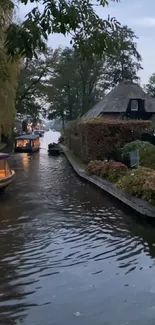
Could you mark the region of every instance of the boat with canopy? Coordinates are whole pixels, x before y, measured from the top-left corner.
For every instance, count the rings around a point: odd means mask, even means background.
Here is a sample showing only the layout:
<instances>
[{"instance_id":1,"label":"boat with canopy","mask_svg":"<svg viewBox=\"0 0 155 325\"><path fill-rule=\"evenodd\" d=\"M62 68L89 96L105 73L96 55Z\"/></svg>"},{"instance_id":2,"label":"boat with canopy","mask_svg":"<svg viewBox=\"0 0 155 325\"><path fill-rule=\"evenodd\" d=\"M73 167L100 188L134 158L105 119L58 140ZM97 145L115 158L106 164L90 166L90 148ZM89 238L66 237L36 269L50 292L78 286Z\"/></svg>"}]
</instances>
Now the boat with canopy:
<instances>
[{"instance_id":1,"label":"boat with canopy","mask_svg":"<svg viewBox=\"0 0 155 325\"><path fill-rule=\"evenodd\" d=\"M39 135L31 134L25 134L27 135L23 135L16 138L15 139L14 151L17 152L24 152L31 153L39 150L40 143L40 139Z\"/></svg>"}]
</instances>

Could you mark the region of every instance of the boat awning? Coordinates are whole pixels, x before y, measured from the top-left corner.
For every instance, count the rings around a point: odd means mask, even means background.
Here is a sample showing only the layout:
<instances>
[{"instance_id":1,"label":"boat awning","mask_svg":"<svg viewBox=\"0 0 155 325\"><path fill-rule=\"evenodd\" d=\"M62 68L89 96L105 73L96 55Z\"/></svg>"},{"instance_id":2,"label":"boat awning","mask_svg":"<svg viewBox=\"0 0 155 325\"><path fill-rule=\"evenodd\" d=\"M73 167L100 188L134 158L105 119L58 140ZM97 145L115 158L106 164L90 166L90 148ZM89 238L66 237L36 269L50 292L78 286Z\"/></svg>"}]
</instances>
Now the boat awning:
<instances>
[{"instance_id":1,"label":"boat awning","mask_svg":"<svg viewBox=\"0 0 155 325\"><path fill-rule=\"evenodd\" d=\"M39 135L32 134L34 135L31 134L29 135L23 135L16 138L15 140L34 140L40 138Z\"/></svg>"},{"instance_id":2,"label":"boat awning","mask_svg":"<svg viewBox=\"0 0 155 325\"><path fill-rule=\"evenodd\" d=\"M7 159L9 156L9 154L5 153L0 153L0 160Z\"/></svg>"}]
</instances>

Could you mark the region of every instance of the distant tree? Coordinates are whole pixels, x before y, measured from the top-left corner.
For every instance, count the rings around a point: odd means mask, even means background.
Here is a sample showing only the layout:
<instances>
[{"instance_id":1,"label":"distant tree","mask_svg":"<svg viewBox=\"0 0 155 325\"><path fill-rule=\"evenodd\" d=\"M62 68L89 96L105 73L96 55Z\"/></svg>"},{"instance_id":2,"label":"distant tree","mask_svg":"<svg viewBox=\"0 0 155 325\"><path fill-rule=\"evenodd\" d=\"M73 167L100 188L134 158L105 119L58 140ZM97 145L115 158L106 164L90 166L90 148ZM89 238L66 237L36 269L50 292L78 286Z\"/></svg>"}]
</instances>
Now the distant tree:
<instances>
[{"instance_id":1,"label":"distant tree","mask_svg":"<svg viewBox=\"0 0 155 325\"><path fill-rule=\"evenodd\" d=\"M137 82L139 81L139 77L137 75L138 71L142 69L141 63L142 59L137 49L137 44L136 42L137 38L135 34L131 29L126 26L122 26L124 27L120 27L115 31L113 32L113 36L115 39L117 43L117 48L116 48L114 53L110 55L108 55L105 62L104 77L105 81L107 80L106 85L107 83L107 88L109 88L113 87L122 81L127 80L131 81L132 82Z\"/></svg>"},{"instance_id":2,"label":"distant tree","mask_svg":"<svg viewBox=\"0 0 155 325\"><path fill-rule=\"evenodd\" d=\"M155 73L153 73L150 77L148 82L149 83L145 85L145 89L148 94L154 98L155 98Z\"/></svg>"},{"instance_id":3,"label":"distant tree","mask_svg":"<svg viewBox=\"0 0 155 325\"><path fill-rule=\"evenodd\" d=\"M65 48L60 54L59 60L57 62L57 66L55 67L55 71L49 79L47 87L48 99L50 103L50 113L49 115L50 119L60 117L64 128L65 120L72 120L82 115L92 107L101 97L101 92L103 97L104 90L100 82L100 77L102 73L103 61L99 57L95 56L91 59L83 59L78 51L69 48Z\"/></svg>"}]
</instances>

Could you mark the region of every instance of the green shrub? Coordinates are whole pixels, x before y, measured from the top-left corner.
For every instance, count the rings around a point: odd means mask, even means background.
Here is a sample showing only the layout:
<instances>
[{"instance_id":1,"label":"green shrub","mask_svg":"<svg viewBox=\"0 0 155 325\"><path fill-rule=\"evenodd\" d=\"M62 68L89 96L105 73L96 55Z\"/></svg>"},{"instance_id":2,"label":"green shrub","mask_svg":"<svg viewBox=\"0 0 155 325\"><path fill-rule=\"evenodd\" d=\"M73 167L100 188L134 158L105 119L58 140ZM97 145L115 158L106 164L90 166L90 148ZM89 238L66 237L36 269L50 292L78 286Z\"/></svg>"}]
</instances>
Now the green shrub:
<instances>
[{"instance_id":1,"label":"green shrub","mask_svg":"<svg viewBox=\"0 0 155 325\"><path fill-rule=\"evenodd\" d=\"M129 154L131 151L140 150L144 150L151 144L148 142L138 140L134 141L133 141L129 143L128 143L123 147L122 152L123 157L127 158Z\"/></svg>"},{"instance_id":2,"label":"green shrub","mask_svg":"<svg viewBox=\"0 0 155 325\"><path fill-rule=\"evenodd\" d=\"M130 152L135 150L139 150L140 160L140 165L144 167L149 168L155 169L155 146L148 142L137 140L136 140L125 145L122 150L122 154L123 158L128 158Z\"/></svg>"},{"instance_id":3,"label":"green shrub","mask_svg":"<svg viewBox=\"0 0 155 325\"><path fill-rule=\"evenodd\" d=\"M86 168L86 172L90 174L90 175L92 174L106 179L112 182L117 182L119 178L123 176L128 170L128 169L124 164L120 162L110 161L109 162L96 160L95 161L91 161Z\"/></svg>"},{"instance_id":4,"label":"green shrub","mask_svg":"<svg viewBox=\"0 0 155 325\"><path fill-rule=\"evenodd\" d=\"M143 185L145 184L147 178L151 175L152 171L153 170L146 168L140 167L137 169L135 169L128 171L129 172L118 181L117 186L118 188L127 190L128 193L132 195L134 195L138 197L142 197L144 193L143 189Z\"/></svg>"},{"instance_id":5,"label":"green shrub","mask_svg":"<svg viewBox=\"0 0 155 325\"><path fill-rule=\"evenodd\" d=\"M130 171L118 181L117 186L118 188L126 190L128 193L132 195L146 200L150 203L155 205L155 171L151 169L142 167L138 167L140 168Z\"/></svg>"},{"instance_id":6,"label":"green shrub","mask_svg":"<svg viewBox=\"0 0 155 325\"><path fill-rule=\"evenodd\" d=\"M94 161L90 161L86 168L86 172L90 175L93 175L100 176L104 163L103 161L95 160Z\"/></svg>"},{"instance_id":7,"label":"green shrub","mask_svg":"<svg viewBox=\"0 0 155 325\"><path fill-rule=\"evenodd\" d=\"M143 198L144 198L152 204L155 205L155 173L154 170L146 180L143 186L143 189L144 193Z\"/></svg>"}]
</instances>

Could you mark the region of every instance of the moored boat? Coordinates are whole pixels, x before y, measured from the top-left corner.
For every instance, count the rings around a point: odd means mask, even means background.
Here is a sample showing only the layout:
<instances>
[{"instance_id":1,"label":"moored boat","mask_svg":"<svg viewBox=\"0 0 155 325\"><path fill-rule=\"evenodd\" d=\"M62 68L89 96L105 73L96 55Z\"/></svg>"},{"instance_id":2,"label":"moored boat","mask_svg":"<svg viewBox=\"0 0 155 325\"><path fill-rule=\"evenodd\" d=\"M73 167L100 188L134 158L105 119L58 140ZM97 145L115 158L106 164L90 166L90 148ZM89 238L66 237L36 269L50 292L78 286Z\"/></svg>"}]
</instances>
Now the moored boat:
<instances>
[{"instance_id":1,"label":"moored boat","mask_svg":"<svg viewBox=\"0 0 155 325\"><path fill-rule=\"evenodd\" d=\"M43 137L45 133L45 130L40 130L40 132L42 135Z\"/></svg>"},{"instance_id":2,"label":"moored boat","mask_svg":"<svg viewBox=\"0 0 155 325\"><path fill-rule=\"evenodd\" d=\"M39 135L31 134L23 135L15 139L14 151L17 152L24 152L31 153L39 150L40 143L40 139Z\"/></svg>"},{"instance_id":3,"label":"moored boat","mask_svg":"<svg viewBox=\"0 0 155 325\"><path fill-rule=\"evenodd\" d=\"M62 151L59 145L59 144L54 143L50 143L48 146L48 152L50 155L57 156L61 153L62 153Z\"/></svg>"},{"instance_id":4,"label":"moored boat","mask_svg":"<svg viewBox=\"0 0 155 325\"><path fill-rule=\"evenodd\" d=\"M37 135L39 135L39 137L43 137L45 132L43 131L45 130L34 130L34 134Z\"/></svg>"},{"instance_id":5,"label":"moored boat","mask_svg":"<svg viewBox=\"0 0 155 325\"><path fill-rule=\"evenodd\" d=\"M8 161L8 159L9 155L5 153L0 153L0 190L4 190L11 182L12 184L12 182L15 177L15 171L9 168Z\"/></svg>"}]
</instances>

